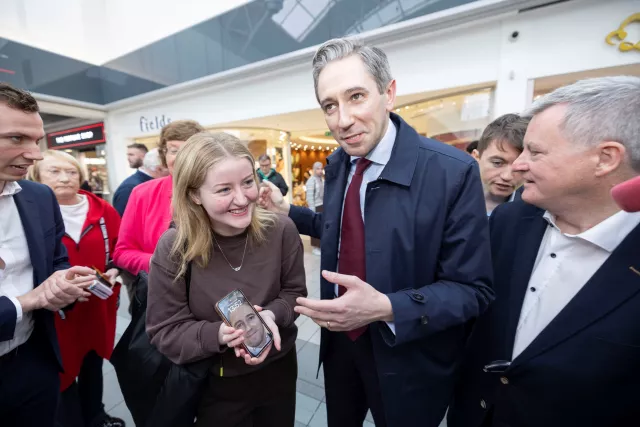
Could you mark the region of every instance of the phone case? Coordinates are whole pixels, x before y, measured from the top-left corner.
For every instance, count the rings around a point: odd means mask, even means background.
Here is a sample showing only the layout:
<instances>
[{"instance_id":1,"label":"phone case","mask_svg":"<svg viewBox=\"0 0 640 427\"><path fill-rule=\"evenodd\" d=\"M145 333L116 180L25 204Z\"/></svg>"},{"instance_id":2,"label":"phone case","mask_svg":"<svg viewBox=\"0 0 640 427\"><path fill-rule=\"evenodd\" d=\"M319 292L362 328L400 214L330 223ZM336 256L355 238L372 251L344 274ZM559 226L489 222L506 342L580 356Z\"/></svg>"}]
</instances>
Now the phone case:
<instances>
[{"instance_id":1,"label":"phone case","mask_svg":"<svg viewBox=\"0 0 640 427\"><path fill-rule=\"evenodd\" d=\"M113 293L112 286L107 277L102 274L99 270L94 267L94 271L96 272L96 280L94 280L93 284L86 289L97 297L104 300L108 299Z\"/></svg>"},{"instance_id":2,"label":"phone case","mask_svg":"<svg viewBox=\"0 0 640 427\"><path fill-rule=\"evenodd\" d=\"M262 318L249 301L241 290L237 289L227 295L215 304L216 311L227 325L245 331L245 341L243 345L244 350L253 357L259 357L273 340L273 334ZM254 346L250 345L255 342Z\"/></svg>"}]
</instances>

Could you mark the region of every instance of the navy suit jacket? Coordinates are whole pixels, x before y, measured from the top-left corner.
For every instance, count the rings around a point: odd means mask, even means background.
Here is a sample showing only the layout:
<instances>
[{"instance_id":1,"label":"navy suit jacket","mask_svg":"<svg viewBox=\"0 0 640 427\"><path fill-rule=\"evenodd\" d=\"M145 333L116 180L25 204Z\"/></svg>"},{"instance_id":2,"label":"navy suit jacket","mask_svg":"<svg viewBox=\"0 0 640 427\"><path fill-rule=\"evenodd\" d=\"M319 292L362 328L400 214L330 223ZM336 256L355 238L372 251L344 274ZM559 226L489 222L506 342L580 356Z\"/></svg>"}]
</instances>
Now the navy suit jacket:
<instances>
[{"instance_id":1,"label":"navy suit jacket","mask_svg":"<svg viewBox=\"0 0 640 427\"><path fill-rule=\"evenodd\" d=\"M28 181L18 181L23 190L13 196L18 210L28 245L31 262L33 269L33 286L37 287L56 271L70 268L66 250L62 242L65 231L63 221L58 203L51 189L44 185ZM56 357L61 370L62 367L53 317L55 313L41 308L33 313L35 331L42 332L51 344L52 356ZM16 324L17 313L14 304L6 297L0 297L0 341L13 340Z\"/></svg>"},{"instance_id":2,"label":"navy suit jacket","mask_svg":"<svg viewBox=\"0 0 640 427\"><path fill-rule=\"evenodd\" d=\"M113 197L112 204L122 218L123 215L132 191L138 185L153 179L154 178L138 170L134 174L125 179L116 190Z\"/></svg>"},{"instance_id":3,"label":"navy suit jacket","mask_svg":"<svg viewBox=\"0 0 640 427\"><path fill-rule=\"evenodd\" d=\"M396 114L390 116L398 131L391 157L378 179L368 184L365 202L366 279L375 289L389 296L393 308L396 336L383 321L369 324L387 421L390 426L404 426L437 427L443 418L453 390L455 372L474 319L484 312L493 298L488 224L482 187L476 162L467 154L455 148L419 135ZM301 233L321 239L321 268L336 272L342 208L351 159L341 148L326 159L323 213L315 213L305 208L291 206L290 215ZM334 285L321 279L321 299L333 299L335 294ZM327 331L322 329L320 362L326 354Z\"/></svg>"},{"instance_id":4,"label":"navy suit jacket","mask_svg":"<svg viewBox=\"0 0 640 427\"><path fill-rule=\"evenodd\" d=\"M493 412L494 426L543 427L611 427L637 425L640 415L640 287L639 225L633 230L571 301L522 353L512 360L514 341L523 302L540 244L548 224L543 217L545 211L521 201L500 205L490 219L492 255L494 267L496 300L485 315L479 319L472 334L453 402L448 417L448 427L480 427L489 411ZM512 361L506 371L498 373L485 373L482 367L496 360Z\"/></svg>"}]
</instances>

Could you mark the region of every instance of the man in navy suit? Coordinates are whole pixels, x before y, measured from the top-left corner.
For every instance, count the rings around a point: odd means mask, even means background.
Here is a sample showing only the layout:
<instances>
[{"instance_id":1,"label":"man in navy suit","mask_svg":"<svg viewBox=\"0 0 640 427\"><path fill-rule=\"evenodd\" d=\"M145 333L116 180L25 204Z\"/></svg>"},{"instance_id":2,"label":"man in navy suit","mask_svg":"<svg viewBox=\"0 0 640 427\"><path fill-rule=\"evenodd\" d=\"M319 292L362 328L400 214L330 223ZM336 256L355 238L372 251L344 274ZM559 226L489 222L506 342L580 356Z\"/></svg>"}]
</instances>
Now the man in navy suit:
<instances>
[{"instance_id":1,"label":"man in navy suit","mask_svg":"<svg viewBox=\"0 0 640 427\"><path fill-rule=\"evenodd\" d=\"M361 427L369 408L378 427L437 427L444 416L453 389L455 374L473 320L484 312L493 298L488 224L477 163L463 151L421 136L397 115L390 113L394 107L396 86L384 51L351 40L339 39L326 42L318 50L313 60L316 94L328 126L341 148L328 158L325 176L324 213L315 213L306 208L290 206L273 186L267 183L261 200L266 207L288 212L301 233L321 239L321 302L300 297L296 311L311 318L322 327L320 359L324 369L328 422L329 427Z\"/></svg>"},{"instance_id":2,"label":"man in navy suit","mask_svg":"<svg viewBox=\"0 0 640 427\"><path fill-rule=\"evenodd\" d=\"M64 226L58 204L52 191L46 186L22 180L33 162L42 158L37 143L44 136L43 123L40 117L36 100L29 94L0 82L0 366L0 425L10 427L32 427L53 426L59 393L58 372L62 369L53 318L54 313L82 298L90 296L82 289L94 282L91 268L81 267L69 268L66 251L61 241L64 234Z\"/></svg>"},{"instance_id":3,"label":"man in navy suit","mask_svg":"<svg viewBox=\"0 0 640 427\"><path fill-rule=\"evenodd\" d=\"M524 152L512 165L525 181L522 201L500 205L490 219L496 301L487 314L479 319L474 330L448 419L448 427L510 426L527 427L621 427L640 424L640 250L640 213L621 212L609 193L613 186L640 174L640 78L619 76L586 80L558 89L535 102L526 115L532 116L525 138Z\"/></svg>"},{"instance_id":4,"label":"man in navy suit","mask_svg":"<svg viewBox=\"0 0 640 427\"><path fill-rule=\"evenodd\" d=\"M141 167L132 175L125 179L120 185L115 192L111 203L121 216L123 216L131 193L136 186L155 178L160 178L168 175L168 169L163 166L159 153L158 147L146 153Z\"/></svg>"}]
</instances>

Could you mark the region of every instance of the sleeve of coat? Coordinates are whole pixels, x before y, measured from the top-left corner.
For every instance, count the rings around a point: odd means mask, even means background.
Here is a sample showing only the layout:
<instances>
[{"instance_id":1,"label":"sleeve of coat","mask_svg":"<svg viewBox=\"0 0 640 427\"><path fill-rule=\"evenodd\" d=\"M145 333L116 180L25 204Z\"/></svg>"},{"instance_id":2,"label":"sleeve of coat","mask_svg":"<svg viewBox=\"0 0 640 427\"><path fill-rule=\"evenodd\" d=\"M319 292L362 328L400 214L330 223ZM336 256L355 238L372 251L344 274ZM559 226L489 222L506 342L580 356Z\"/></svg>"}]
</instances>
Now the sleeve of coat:
<instances>
[{"instance_id":1,"label":"sleeve of coat","mask_svg":"<svg viewBox=\"0 0 640 427\"><path fill-rule=\"evenodd\" d=\"M114 207L121 217L124 215L124 212L127 205L132 192L135 186L131 185L121 185L114 194L112 203Z\"/></svg>"},{"instance_id":2,"label":"sleeve of coat","mask_svg":"<svg viewBox=\"0 0 640 427\"><path fill-rule=\"evenodd\" d=\"M150 260L152 254L148 253L143 250L142 234L144 229L142 219L146 212L142 212L143 210L142 202L139 197L138 186L131 194L126 211L120 223L118 239L114 253L113 258L115 265L126 270L133 275L137 275L140 270L149 271Z\"/></svg>"},{"instance_id":3,"label":"sleeve of coat","mask_svg":"<svg viewBox=\"0 0 640 427\"><path fill-rule=\"evenodd\" d=\"M454 187L455 196L448 211L438 264L437 282L417 288L410 288L387 295L391 302L394 316L395 336L385 327L380 328L386 342L392 346L419 339L467 322L480 316L494 299L494 294L491 286L493 278L489 236L489 225L479 173L477 165L470 165L462 174L459 184Z\"/></svg>"},{"instance_id":4,"label":"sleeve of coat","mask_svg":"<svg viewBox=\"0 0 640 427\"><path fill-rule=\"evenodd\" d=\"M310 209L305 207L290 205L289 216L293 221L297 228L300 234L307 235L311 237L320 239L322 235L323 214L314 212Z\"/></svg>"}]
</instances>

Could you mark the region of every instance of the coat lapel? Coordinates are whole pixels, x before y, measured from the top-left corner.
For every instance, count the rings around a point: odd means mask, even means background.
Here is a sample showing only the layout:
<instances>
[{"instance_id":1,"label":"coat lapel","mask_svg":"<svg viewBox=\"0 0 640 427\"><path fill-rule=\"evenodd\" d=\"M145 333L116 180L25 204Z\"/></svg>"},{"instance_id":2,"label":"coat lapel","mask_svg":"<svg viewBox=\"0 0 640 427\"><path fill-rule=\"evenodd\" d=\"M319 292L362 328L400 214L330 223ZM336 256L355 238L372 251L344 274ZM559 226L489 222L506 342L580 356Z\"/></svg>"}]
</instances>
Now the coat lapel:
<instances>
[{"instance_id":1,"label":"coat lapel","mask_svg":"<svg viewBox=\"0 0 640 427\"><path fill-rule=\"evenodd\" d=\"M16 204L23 227L28 246L32 266L34 274L34 287L36 287L46 279L46 262L45 255L41 247L44 241L44 237L39 214L39 209L35 201L27 194L25 188L14 196L14 200Z\"/></svg>"},{"instance_id":2,"label":"coat lapel","mask_svg":"<svg viewBox=\"0 0 640 427\"><path fill-rule=\"evenodd\" d=\"M505 353L510 360L513 349L516 331L524 299L534 265L542 239L548 225L547 221L542 216L544 211L531 205L530 214L523 217L518 228L521 232L516 240L514 247L516 250L515 261L513 265L512 279L510 283L509 312L507 324L505 325L506 329Z\"/></svg>"},{"instance_id":3,"label":"coat lapel","mask_svg":"<svg viewBox=\"0 0 640 427\"><path fill-rule=\"evenodd\" d=\"M515 359L514 364L519 364L536 356L559 344L601 318L635 295L640 291L640 276L632 270L637 270L640 263L637 248L637 243L640 239L640 226L637 226L611 254L607 260L568 304L560 312L521 354Z\"/></svg>"}]
</instances>

